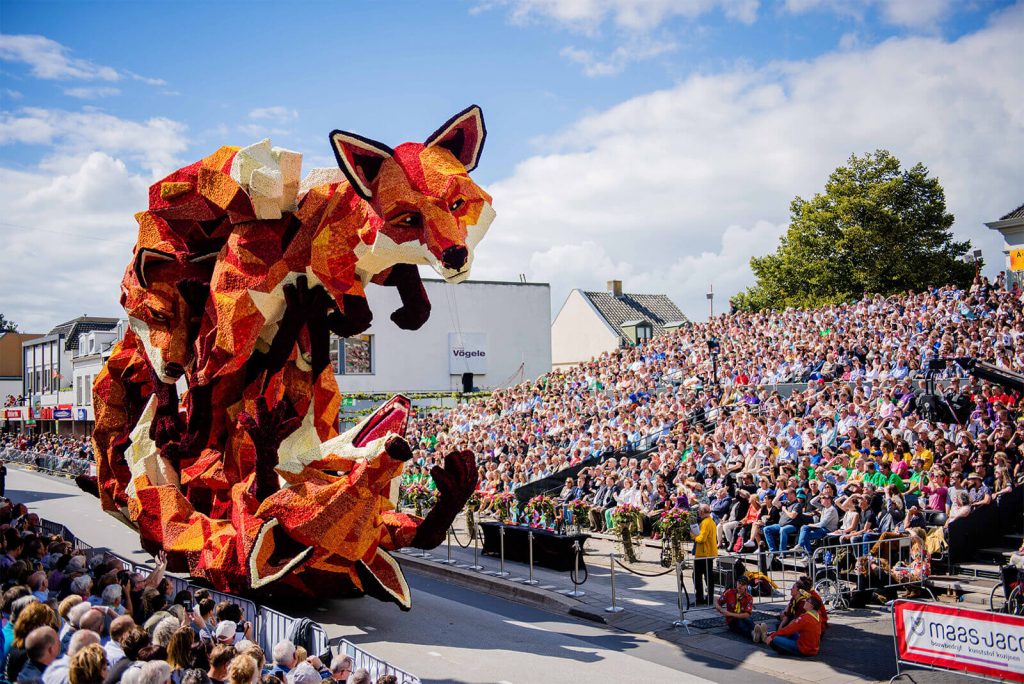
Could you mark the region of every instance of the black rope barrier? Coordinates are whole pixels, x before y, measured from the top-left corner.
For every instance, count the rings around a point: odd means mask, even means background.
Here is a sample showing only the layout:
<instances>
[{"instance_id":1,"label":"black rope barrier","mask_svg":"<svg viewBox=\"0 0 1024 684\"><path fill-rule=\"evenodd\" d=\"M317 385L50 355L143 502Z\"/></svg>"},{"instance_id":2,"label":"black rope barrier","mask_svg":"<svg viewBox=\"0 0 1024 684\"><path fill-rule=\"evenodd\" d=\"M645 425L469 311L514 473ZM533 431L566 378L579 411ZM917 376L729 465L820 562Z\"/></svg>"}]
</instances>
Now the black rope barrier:
<instances>
[{"instance_id":1,"label":"black rope barrier","mask_svg":"<svg viewBox=\"0 0 1024 684\"><path fill-rule=\"evenodd\" d=\"M651 574L647 573L642 573L623 563L618 558L614 558L615 563L627 571L633 574L644 577L659 577L675 572L674 566L663 572L655 573Z\"/></svg>"}]
</instances>

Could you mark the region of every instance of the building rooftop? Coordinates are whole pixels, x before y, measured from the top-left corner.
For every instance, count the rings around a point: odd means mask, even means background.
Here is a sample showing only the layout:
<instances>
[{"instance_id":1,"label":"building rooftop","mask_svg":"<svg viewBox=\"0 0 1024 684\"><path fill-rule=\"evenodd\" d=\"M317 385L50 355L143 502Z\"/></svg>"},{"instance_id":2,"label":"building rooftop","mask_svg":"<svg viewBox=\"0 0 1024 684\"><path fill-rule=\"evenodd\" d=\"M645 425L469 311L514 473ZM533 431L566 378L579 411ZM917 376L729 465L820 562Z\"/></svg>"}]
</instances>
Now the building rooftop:
<instances>
[{"instance_id":1,"label":"building rooftop","mask_svg":"<svg viewBox=\"0 0 1024 684\"><path fill-rule=\"evenodd\" d=\"M118 318L100 317L81 316L58 325L51 329L47 335L63 334L66 338L65 350L78 350L79 338L80 334L98 330L105 331L115 328L119 320Z\"/></svg>"},{"instance_id":2,"label":"building rooftop","mask_svg":"<svg viewBox=\"0 0 1024 684\"><path fill-rule=\"evenodd\" d=\"M1024 218L1024 203L1012 211L1003 216L999 219L1000 221L1005 220Z\"/></svg>"},{"instance_id":3,"label":"building rooftop","mask_svg":"<svg viewBox=\"0 0 1024 684\"><path fill-rule=\"evenodd\" d=\"M583 295L588 299L605 319L619 334L623 339L627 339L621 325L630 322L646 321L652 324L654 337L665 333L665 324L687 320L685 316L666 294L634 294L624 293L617 295L607 291L583 291Z\"/></svg>"}]
</instances>

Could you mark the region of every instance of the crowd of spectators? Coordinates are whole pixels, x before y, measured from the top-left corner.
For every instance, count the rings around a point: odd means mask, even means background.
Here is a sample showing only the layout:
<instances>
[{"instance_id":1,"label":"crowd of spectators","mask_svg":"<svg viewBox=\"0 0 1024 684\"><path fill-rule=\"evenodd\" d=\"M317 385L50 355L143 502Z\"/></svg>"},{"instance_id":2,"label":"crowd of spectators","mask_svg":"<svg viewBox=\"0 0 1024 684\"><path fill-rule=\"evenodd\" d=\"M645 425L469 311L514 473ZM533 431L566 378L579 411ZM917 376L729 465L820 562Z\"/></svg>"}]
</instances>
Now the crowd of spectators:
<instances>
[{"instance_id":1,"label":"crowd of spectators","mask_svg":"<svg viewBox=\"0 0 1024 684\"><path fill-rule=\"evenodd\" d=\"M418 417L411 431L424 464L455 448L478 453L483 491L513 491L523 484L586 460L586 465L559 493L563 501L582 499L594 507L590 522L597 530L611 525L610 512L621 503L639 506L653 520L670 507L709 504L718 527L719 546L730 549L805 550L824 537L870 545L884 532L922 531L967 515L1024 482L1019 393L972 377L954 362L930 373L945 404L970 407L967 420L921 416L929 360L970 357L1016 372L1024 371L1024 316L1019 288L1005 289L1001 276L994 283L980 277L967 291L948 286L808 310L724 314L634 347L619 349L588 362L444 411ZM717 384L712 376L711 339L718 341ZM648 454L636 452L645 436L657 446ZM791 393L778 391L777 383L800 383ZM909 571L927 572L924 560Z\"/></svg>"},{"instance_id":2,"label":"crowd of spectators","mask_svg":"<svg viewBox=\"0 0 1024 684\"><path fill-rule=\"evenodd\" d=\"M92 441L87 437L82 437L49 433L30 434L0 434L0 458L30 464L42 469L55 470L75 475L91 473L94 463Z\"/></svg>"},{"instance_id":3,"label":"crowd of spectators","mask_svg":"<svg viewBox=\"0 0 1024 684\"><path fill-rule=\"evenodd\" d=\"M54 684L224 684L317 684L325 680L355 684L371 684L371 675L364 669L355 669L349 656L312 655L290 641L279 641L268 655L253 641L252 624L244 620L242 608L228 600L216 602L205 589L176 592L165 574L165 559L158 557L155 570L149 575L127 571L117 558L73 550L72 544L58 536L44 533L38 517L24 506L0 497L0 569L2 625L0 632L0 681ZM396 678L386 675L377 679L377 684L394 684Z\"/></svg>"}]
</instances>

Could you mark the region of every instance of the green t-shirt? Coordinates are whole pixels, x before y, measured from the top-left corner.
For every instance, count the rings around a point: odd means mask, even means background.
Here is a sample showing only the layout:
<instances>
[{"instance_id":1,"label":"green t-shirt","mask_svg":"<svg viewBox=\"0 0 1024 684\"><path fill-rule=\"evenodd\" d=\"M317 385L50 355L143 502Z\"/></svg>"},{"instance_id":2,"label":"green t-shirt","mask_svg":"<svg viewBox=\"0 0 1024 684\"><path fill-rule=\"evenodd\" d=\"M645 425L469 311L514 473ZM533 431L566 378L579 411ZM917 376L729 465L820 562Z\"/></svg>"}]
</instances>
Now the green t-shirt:
<instances>
[{"instance_id":1,"label":"green t-shirt","mask_svg":"<svg viewBox=\"0 0 1024 684\"><path fill-rule=\"evenodd\" d=\"M890 473L887 479L883 477L883 484L891 484L895 486L898 492L902 493L906 491L907 487L906 483L895 473Z\"/></svg>"}]
</instances>

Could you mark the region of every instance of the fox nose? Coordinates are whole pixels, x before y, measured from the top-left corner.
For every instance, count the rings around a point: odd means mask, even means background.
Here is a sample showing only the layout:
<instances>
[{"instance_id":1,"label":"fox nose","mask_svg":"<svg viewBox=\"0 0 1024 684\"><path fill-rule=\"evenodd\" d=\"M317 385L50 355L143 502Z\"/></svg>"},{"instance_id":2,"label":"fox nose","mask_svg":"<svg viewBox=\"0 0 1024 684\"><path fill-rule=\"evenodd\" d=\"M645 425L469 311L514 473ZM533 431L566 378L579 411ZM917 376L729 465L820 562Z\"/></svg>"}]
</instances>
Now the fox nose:
<instances>
[{"instance_id":1,"label":"fox nose","mask_svg":"<svg viewBox=\"0 0 1024 684\"><path fill-rule=\"evenodd\" d=\"M180 377L184 374L185 370L182 365L173 362L165 364L164 371L167 376L176 378Z\"/></svg>"},{"instance_id":2,"label":"fox nose","mask_svg":"<svg viewBox=\"0 0 1024 684\"><path fill-rule=\"evenodd\" d=\"M468 249L464 246L453 246L446 249L442 252L442 262L443 266L450 269L459 270L465 265L468 258Z\"/></svg>"}]
</instances>

